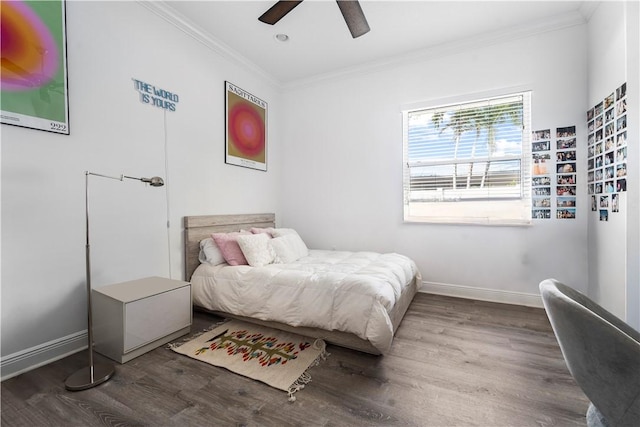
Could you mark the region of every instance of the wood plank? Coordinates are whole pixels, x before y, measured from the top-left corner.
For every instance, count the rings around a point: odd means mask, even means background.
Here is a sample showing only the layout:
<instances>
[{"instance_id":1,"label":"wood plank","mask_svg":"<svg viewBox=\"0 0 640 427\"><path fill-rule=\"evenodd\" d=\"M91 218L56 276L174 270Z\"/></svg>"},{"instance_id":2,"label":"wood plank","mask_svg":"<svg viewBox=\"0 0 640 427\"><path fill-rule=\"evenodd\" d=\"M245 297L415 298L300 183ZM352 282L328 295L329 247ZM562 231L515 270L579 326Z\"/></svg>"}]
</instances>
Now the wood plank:
<instances>
[{"instance_id":1,"label":"wood plank","mask_svg":"<svg viewBox=\"0 0 640 427\"><path fill-rule=\"evenodd\" d=\"M212 233L238 231L242 229L275 227L275 214L271 213L266 213L262 214L239 214L215 215L187 216L183 218L184 230L184 244L185 268L184 277L186 281L190 281L191 276L199 264L198 256L200 248L198 243L202 240L210 237Z\"/></svg>"},{"instance_id":2,"label":"wood plank","mask_svg":"<svg viewBox=\"0 0 640 427\"><path fill-rule=\"evenodd\" d=\"M295 426L304 425L332 426L339 425L478 426L584 426L588 400L570 376L544 311L539 309L473 301L419 293L409 308L389 354L376 356L329 345L330 358L310 370L312 382L297 394L296 402L287 403L287 394L266 385L176 353L162 346L123 365L116 365L116 375L109 381L93 389L73 393L64 390L64 378L86 364L87 354L82 352L5 381L1 385L2 425L19 427L73 425L92 426L115 425L160 425L164 426L207 425ZM195 312L192 332L197 333L222 319L207 313Z\"/></svg>"},{"instance_id":3,"label":"wood plank","mask_svg":"<svg viewBox=\"0 0 640 427\"><path fill-rule=\"evenodd\" d=\"M190 216L184 217L184 226L188 229L202 227L233 225L238 225L260 223L275 223L275 214L271 213L264 213L262 214L240 214L218 215L212 215Z\"/></svg>"}]
</instances>

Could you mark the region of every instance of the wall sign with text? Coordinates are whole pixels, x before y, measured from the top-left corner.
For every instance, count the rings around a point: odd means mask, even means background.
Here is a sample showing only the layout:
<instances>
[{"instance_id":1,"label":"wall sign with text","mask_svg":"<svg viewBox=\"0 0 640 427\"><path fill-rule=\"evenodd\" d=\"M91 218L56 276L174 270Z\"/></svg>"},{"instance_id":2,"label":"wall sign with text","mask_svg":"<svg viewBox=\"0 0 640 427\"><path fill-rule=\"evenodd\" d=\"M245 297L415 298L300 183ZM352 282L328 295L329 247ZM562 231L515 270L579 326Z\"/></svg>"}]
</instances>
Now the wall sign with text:
<instances>
[{"instance_id":1,"label":"wall sign with text","mask_svg":"<svg viewBox=\"0 0 640 427\"><path fill-rule=\"evenodd\" d=\"M179 96L176 94L143 81L136 79L132 79L134 83L134 89L139 92L140 100L143 104L146 104L169 111L176 111L176 105L179 101Z\"/></svg>"}]
</instances>

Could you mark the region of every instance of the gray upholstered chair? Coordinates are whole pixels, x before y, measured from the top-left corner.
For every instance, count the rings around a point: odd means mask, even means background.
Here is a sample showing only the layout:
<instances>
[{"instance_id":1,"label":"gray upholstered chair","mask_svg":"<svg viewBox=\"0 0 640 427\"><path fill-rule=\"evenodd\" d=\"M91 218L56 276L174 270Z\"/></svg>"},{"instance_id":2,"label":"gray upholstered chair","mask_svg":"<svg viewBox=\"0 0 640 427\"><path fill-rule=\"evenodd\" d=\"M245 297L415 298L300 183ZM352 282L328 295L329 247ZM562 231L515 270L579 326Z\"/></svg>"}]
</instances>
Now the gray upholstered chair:
<instances>
[{"instance_id":1,"label":"gray upholstered chair","mask_svg":"<svg viewBox=\"0 0 640 427\"><path fill-rule=\"evenodd\" d=\"M539 286L545 308L570 373L591 402L586 415L588 426L640 426L640 333L579 292L553 279L548 279L541 282Z\"/></svg>"}]
</instances>

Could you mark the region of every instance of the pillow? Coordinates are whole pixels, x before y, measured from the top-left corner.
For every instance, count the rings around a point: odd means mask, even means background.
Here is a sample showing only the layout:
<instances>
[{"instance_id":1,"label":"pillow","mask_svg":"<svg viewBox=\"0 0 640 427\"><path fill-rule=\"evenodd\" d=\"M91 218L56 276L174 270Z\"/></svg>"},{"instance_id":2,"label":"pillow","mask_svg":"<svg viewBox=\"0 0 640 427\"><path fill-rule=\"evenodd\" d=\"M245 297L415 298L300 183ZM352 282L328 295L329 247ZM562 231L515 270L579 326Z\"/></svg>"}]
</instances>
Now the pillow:
<instances>
[{"instance_id":1,"label":"pillow","mask_svg":"<svg viewBox=\"0 0 640 427\"><path fill-rule=\"evenodd\" d=\"M237 237L247 233L235 232L229 233L213 233L212 237L216 244L219 248L225 260L228 264L233 266L240 265L248 265L248 262L245 257L237 242Z\"/></svg>"},{"instance_id":2,"label":"pillow","mask_svg":"<svg viewBox=\"0 0 640 427\"><path fill-rule=\"evenodd\" d=\"M271 227L267 228L257 228L255 227L250 229L251 233L255 234L259 234L261 233L266 234L270 237L274 237L272 235L274 228Z\"/></svg>"},{"instance_id":3,"label":"pillow","mask_svg":"<svg viewBox=\"0 0 640 427\"><path fill-rule=\"evenodd\" d=\"M293 262L297 259L286 238L284 236L282 237L274 238L269 241L269 244L272 248L275 254L275 263L284 264Z\"/></svg>"},{"instance_id":4,"label":"pillow","mask_svg":"<svg viewBox=\"0 0 640 427\"><path fill-rule=\"evenodd\" d=\"M264 233L257 234L250 234L237 236L237 242L249 265L256 267L261 267L273 263L275 257L275 253L273 249L269 244L271 237Z\"/></svg>"},{"instance_id":5,"label":"pillow","mask_svg":"<svg viewBox=\"0 0 640 427\"><path fill-rule=\"evenodd\" d=\"M213 266L221 264L226 262L224 257L220 250L212 238L203 239L200 243L199 261L202 263L207 263Z\"/></svg>"},{"instance_id":6,"label":"pillow","mask_svg":"<svg viewBox=\"0 0 640 427\"><path fill-rule=\"evenodd\" d=\"M276 261L279 263L290 263L308 255L308 249L297 233L293 234L287 234L280 237L277 237L269 241L269 243L273 249L276 255Z\"/></svg>"},{"instance_id":7,"label":"pillow","mask_svg":"<svg viewBox=\"0 0 640 427\"><path fill-rule=\"evenodd\" d=\"M309 251L306 245L299 235L295 230L290 230L293 232L290 234L286 234L282 237L285 237L292 247L293 250L298 259L309 255Z\"/></svg>"},{"instance_id":8,"label":"pillow","mask_svg":"<svg viewBox=\"0 0 640 427\"><path fill-rule=\"evenodd\" d=\"M287 228L276 228L272 229L270 233L271 233L273 237L281 237L288 234L294 234L298 235L298 234L295 229Z\"/></svg>"},{"instance_id":9,"label":"pillow","mask_svg":"<svg viewBox=\"0 0 640 427\"><path fill-rule=\"evenodd\" d=\"M273 238L288 236L294 236L287 240L295 254L297 255L297 259L308 255L308 248L295 229L289 228L277 228L272 231Z\"/></svg>"}]
</instances>

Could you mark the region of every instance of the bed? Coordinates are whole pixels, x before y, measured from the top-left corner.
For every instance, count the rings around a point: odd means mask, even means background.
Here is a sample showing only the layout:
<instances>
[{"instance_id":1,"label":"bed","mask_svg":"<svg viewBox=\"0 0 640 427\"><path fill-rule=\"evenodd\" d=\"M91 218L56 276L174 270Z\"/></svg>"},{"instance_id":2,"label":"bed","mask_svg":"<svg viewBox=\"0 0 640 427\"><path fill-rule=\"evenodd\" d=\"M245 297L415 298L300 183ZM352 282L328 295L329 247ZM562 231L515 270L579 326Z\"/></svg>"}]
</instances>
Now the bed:
<instances>
[{"instance_id":1,"label":"bed","mask_svg":"<svg viewBox=\"0 0 640 427\"><path fill-rule=\"evenodd\" d=\"M200 261L201 242L215 233L228 233L243 230L275 228L275 214L259 214L188 216L184 218L185 246L185 279L191 282L195 309L210 312L226 318L234 318L310 337L320 338L332 344L376 355L384 354L390 350L394 335L418 289L421 279L415 263L408 258L398 254L380 254L372 252L348 252L309 249L308 255L289 263L278 263L254 267L247 265L230 266L223 264L213 266Z\"/></svg>"}]
</instances>

